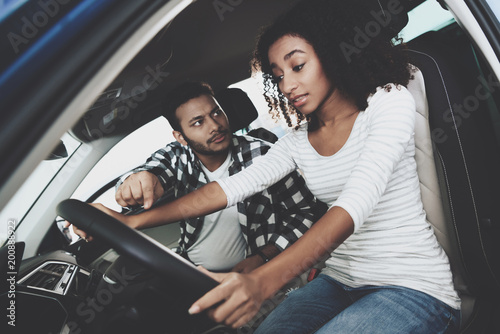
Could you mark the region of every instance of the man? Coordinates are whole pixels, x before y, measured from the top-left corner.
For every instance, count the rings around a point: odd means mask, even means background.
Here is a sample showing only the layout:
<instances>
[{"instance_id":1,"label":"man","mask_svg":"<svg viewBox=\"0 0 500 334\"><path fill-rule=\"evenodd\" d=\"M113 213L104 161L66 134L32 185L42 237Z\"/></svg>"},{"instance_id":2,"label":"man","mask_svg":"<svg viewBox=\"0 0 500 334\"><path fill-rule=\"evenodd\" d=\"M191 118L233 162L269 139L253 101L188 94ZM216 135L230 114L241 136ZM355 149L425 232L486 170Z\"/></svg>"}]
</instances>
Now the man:
<instances>
[{"instance_id":1,"label":"man","mask_svg":"<svg viewBox=\"0 0 500 334\"><path fill-rule=\"evenodd\" d=\"M161 197L166 197L170 200L191 192L209 182L241 171L267 152L271 144L255 138L244 136L233 136L225 114L218 104L209 85L198 82L187 82L172 90L166 98L165 115L172 127L176 141L154 153L145 164L124 175L117 186L116 199L121 206L143 205L146 210ZM306 187L303 179L297 171L287 176L274 186L233 207L206 216L180 221L181 235L179 242L179 252L194 263L213 271L226 271L249 272L272 258L299 238L325 210L324 204L316 200ZM137 228L150 226L146 222Z\"/></svg>"}]
</instances>

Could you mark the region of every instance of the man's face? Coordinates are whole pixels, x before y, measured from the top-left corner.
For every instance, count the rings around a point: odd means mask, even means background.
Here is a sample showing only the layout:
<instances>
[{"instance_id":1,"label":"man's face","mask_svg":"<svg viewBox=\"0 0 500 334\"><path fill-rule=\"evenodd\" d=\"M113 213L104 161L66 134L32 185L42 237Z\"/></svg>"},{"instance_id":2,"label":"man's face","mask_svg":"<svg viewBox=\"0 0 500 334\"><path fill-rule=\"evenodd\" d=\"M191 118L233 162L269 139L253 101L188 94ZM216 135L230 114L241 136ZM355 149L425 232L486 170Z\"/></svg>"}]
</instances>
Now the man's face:
<instances>
[{"instance_id":1,"label":"man's face","mask_svg":"<svg viewBox=\"0 0 500 334\"><path fill-rule=\"evenodd\" d=\"M182 145L188 145L197 153L203 155L226 155L232 137L227 117L226 115L215 101L213 97L209 95L202 95L188 101L177 108L176 115L182 130L176 138Z\"/></svg>"}]
</instances>

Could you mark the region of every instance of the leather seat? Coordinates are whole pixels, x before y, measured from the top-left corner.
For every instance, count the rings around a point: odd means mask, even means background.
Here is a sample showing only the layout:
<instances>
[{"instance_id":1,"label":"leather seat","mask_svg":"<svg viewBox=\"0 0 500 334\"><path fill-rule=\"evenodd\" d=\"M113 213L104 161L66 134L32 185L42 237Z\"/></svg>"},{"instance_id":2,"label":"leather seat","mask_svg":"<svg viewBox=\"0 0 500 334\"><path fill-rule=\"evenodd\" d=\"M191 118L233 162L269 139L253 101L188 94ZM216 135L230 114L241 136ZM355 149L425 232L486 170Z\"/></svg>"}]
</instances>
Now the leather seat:
<instances>
[{"instance_id":1,"label":"leather seat","mask_svg":"<svg viewBox=\"0 0 500 334\"><path fill-rule=\"evenodd\" d=\"M238 88L226 88L216 93L215 96L221 107L227 115L231 129L235 132L243 129L248 130L250 124L258 118L258 113L253 103L245 92ZM264 128L257 128L249 131L247 134L271 143L275 143L278 139L276 135L270 131Z\"/></svg>"},{"instance_id":2,"label":"leather seat","mask_svg":"<svg viewBox=\"0 0 500 334\"><path fill-rule=\"evenodd\" d=\"M480 79L484 74L474 53L472 46L465 39L459 39L457 44L446 45L436 33L428 33L409 43L407 51L412 61L421 71L409 88L421 105L415 131L417 147L417 165L425 209L439 241L449 256L454 276L455 287L462 298L462 333L477 333L487 331L486 327L491 318L500 293L500 208L500 194L498 190L500 186L500 150L492 122L492 116L498 113L493 94L487 93L486 87L480 86L488 80Z\"/></svg>"}]
</instances>

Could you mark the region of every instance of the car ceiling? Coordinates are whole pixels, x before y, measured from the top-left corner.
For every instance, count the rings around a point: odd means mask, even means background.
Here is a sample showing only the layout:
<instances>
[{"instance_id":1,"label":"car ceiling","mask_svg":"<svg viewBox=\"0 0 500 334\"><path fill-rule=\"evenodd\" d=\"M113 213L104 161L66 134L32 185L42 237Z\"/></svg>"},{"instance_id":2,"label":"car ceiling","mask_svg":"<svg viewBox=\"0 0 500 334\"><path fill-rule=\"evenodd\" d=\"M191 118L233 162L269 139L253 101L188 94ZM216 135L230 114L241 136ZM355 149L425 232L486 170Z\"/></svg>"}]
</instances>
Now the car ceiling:
<instances>
[{"instance_id":1,"label":"car ceiling","mask_svg":"<svg viewBox=\"0 0 500 334\"><path fill-rule=\"evenodd\" d=\"M162 31L124 72L144 69L145 63L151 66L162 63L166 71L170 72L173 78L166 82L173 84L185 78L209 78L211 84L215 89L219 89L249 76L249 63L259 28L270 23L280 14L296 2L296 0L276 0L228 1L197 0L173 20L171 24ZM236 6L232 6L228 3L240 3ZM225 3L224 7L218 6Z\"/></svg>"}]
</instances>

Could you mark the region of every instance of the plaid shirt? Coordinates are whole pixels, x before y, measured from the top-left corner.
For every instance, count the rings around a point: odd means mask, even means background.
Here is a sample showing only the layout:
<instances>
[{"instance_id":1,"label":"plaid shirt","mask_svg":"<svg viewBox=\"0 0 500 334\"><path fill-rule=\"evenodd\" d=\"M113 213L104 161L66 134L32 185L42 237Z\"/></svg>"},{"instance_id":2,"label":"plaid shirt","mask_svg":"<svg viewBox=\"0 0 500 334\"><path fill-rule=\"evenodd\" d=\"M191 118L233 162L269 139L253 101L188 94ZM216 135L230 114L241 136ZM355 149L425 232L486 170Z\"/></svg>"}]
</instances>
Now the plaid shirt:
<instances>
[{"instance_id":1,"label":"plaid shirt","mask_svg":"<svg viewBox=\"0 0 500 334\"><path fill-rule=\"evenodd\" d=\"M258 248L270 243L283 250L303 235L326 210L326 204L315 199L306 186L304 180L297 171L291 173L274 185L265 190L250 197L242 202L237 203L239 222L245 239L247 243L247 256L253 255ZM144 171L150 172L157 176L165 191L162 201L166 196L168 201L178 198L206 184L207 179L201 167L201 163L189 146L183 146L177 142L173 142L152 154L145 164L131 171L133 173ZM232 163L229 168L229 174L232 175L251 165L254 160L264 155L270 147L267 142L248 136L233 136L231 148ZM197 240L203 225L204 217L200 217L180 221L181 236L179 242L179 251L184 254ZM118 187L130 173L122 177L117 186Z\"/></svg>"}]
</instances>

